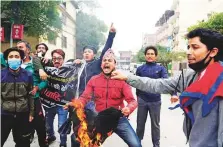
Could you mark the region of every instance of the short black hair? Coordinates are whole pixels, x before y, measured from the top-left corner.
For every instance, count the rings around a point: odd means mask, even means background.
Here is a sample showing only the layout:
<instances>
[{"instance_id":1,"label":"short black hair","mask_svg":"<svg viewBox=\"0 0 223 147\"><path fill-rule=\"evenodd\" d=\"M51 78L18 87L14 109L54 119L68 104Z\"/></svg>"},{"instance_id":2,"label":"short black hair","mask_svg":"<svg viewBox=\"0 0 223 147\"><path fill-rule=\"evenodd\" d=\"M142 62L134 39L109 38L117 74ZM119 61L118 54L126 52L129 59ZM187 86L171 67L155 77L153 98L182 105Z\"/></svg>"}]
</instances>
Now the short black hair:
<instances>
[{"instance_id":1,"label":"short black hair","mask_svg":"<svg viewBox=\"0 0 223 147\"><path fill-rule=\"evenodd\" d=\"M20 40L22 41L17 42L17 44L21 43L25 43L26 47L31 51L31 47L30 43L24 40Z\"/></svg>"},{"instance_id":2,"label":"short black hair","mask_svg":"<svg viewBox=\"0 0 223 147\"><path fill-rule=\"evenodd\" d=\"M158 55L158 51L156 47L154 46L147 46L144 51L144 55L146 55L147 51L151 49L152 50L154 50L155 54L156 57Z\"/></svg>"},{"instance_id":3,"label":"short black hair","mask_svg":"<svg viewBox=\"0 0 223 147\"><path fill-rule=\"evenodd\" d=\"M37 50L38 46L41 45L45 46L47 52L48 50L48 46L44 43L40 43L36 45L35 49Z\"/></svg>"},{"instance_id":4,"label":"short black hair","mask_svg":"<svg viewBox=\"0 0 223 147\"><path fill-rule=\"evenodd\" d=\"M97 51L95 47L91 46L85 46L83 49L83 53L85 49L89 49L93 50L94 54L97 54Z\"/></svg>"},{"instance_id":5,"label":"short black hair","mask_svg":"<svg viewBox=\"0 0 223 147\"><path fill-rule=\"evenodd\" d=\"M186 37L188 38L186 39L190 39L195 37L199 37L201 42L206 45L208 50L212 50L214 48L218 48L218 52L216 56L214 58L215 61L219 61L219 60L223 61L223 35L220 33L219 32L208 29L202 28L198 28L196 29L195 29L189 32Z\"/></svg>"},{"instance_id":6,"label":"short black hair","mask_svg":"<svg viewBox=\"0 0 223 147\"><path fill-rule=\"evenodd\" d=\"M15 51L19 52L21 59L23 60L25 56L24 51L19 49L16 47L11 47L13 48L9 48L3 52L3 56L5 60L8 60L8 56L10 52Z\"/></svg>"}]
</instances>

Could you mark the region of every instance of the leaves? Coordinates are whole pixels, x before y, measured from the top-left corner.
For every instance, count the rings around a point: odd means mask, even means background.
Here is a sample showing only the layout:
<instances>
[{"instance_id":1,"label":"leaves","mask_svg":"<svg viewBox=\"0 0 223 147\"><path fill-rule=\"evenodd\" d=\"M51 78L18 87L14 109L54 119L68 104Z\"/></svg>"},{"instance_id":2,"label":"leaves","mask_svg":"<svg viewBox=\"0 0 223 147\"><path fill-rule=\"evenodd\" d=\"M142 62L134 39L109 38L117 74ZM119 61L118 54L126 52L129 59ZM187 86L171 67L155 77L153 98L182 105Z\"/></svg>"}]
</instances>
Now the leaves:
<instances>
[{"instance_id":1,"label":"leaves","mask_svg":"<svg viewBox=\"0 0 223 147\"><path fill-rule=\"evenodd\" d=\"M77 15L77 24L76 40L77 50L82 50L83 47L87 45L89 45L94 46L97 50L99 47L99 46L105 42L105 37L103 33L107 31L107 27L103 21L99 20L96 16L89 14L82 12L84 11L79 11Z\"/></svg>"},{"instance_id":2,"label":"leaves","mask_svg":"<svg viewBox=\"0 0 223 147\"><path fill-rule=\"evenodd\" d=\"M166 65L173 61L180 61L186 58L186 53L184 52L180 52L170 51L172 52L167 51L166 47L158 45L156 47L158 50L158 55L157 62L162 63L164 66L168 66ZM144 48L143 50L143 48L137 53L136 58L137 56L137 61L140 62L145 62Z\"/></svg>"},{"instance_id":3,"label":"leaves","mask_svg":"<svg viewBox=\"0 0 223 147\"><path fill-rule=\"evenodd\" d=\"M188 31L191 31L197 28L205 28L214 30L219 32L223 34L223 12L219 13L212 13L212 14L208 20L206 21L198 21L198 23L188 28Z\"/></svg>"},{"instance_id":4,"label":"leaves","mask_svg":"<svg viewBox=\"0 0 223 147\"><path fill-rule=\"evenodd\" d=\"M1 16L7 21L12 19L15 23L19 24L23 24L25 27L25 33L29 36L41 36L39 35L47 36L50 34L56 36L57 34L60 30L62 26L62 24L59 15L58 8L57 8L60 2L58 1L3 1L1 7L1 13L5 15ZM2 23L4 24L4 20Z\"/></svg>"}]
</instances>

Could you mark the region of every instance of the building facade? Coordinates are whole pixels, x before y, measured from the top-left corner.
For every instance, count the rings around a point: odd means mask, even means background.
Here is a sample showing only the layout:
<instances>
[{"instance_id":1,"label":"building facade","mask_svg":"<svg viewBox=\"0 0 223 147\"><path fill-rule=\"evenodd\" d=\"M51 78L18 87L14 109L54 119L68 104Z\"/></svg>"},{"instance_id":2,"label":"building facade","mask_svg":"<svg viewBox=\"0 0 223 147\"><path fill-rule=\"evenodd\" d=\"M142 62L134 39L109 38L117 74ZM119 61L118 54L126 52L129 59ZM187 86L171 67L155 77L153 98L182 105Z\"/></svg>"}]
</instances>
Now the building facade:
<instances>
[{"instance_id":1,"label":"building facade","mask_svg":"<svg viewBox=\"0 0 223 147\"><path fill-rule=\"evenodd\" d=\"M117 66L123 69L129 69L129 67L131 62L132 56L132 52L130 51L119 51L119 58L117 60Z\"/></svg>"},{"instance_id":2,"label":"building facade","mask_svg":"<svg viewBox=\"0 0 223 147\"><path fill-rule=\"evenodd\" d=\"M223 1L221 0L173 0L173 2L170 10L174 12L174 15L167 17L162 21L164 22L159 25L159 28L156 33L156 43L162 45L162 46L166 46L171 49L169 50L180 51L185 51L187 48L187 41L184 36L188 33L187 30L189 27L197 23L198 21L207 20L211 13L216 12L223 12ZM157 23L161 20L158 20L157 22Z\"/></svg>"},{"instance_id":3,"label":"building facade","mask_svg":"<svg viewBox=\"0 0 223 147\"><path fill-rule=\"evenodd\" d=\"M63 0L59 6L58 4L58 11L60 15L60 17L62 21L62 28L56 39L50 41L45 39L44 40L42 36L36 37L32 37L24 35L23 41L24 40L29 42L31 46L33 51L35 51L35 46L39 43L46 43L49 48L49 49L46 55L47 58L51 58L51 51L55 49L62 49L66 53L65 60L72 59L76 58L76 40L75 36L76 32L76 15L78 7L76 2L74 1ZM8 48L10 47L9 38L10 40L10 24L5 24L7 25L2 27L7 27L8 32L5 32L5 38L7 38L7 41L3 42L1 42L1 51L3 51ZM21 40L13 40L13 46L16 46L16 43Z\"/></svg>"},{"instance_id":4,"label":"building facade","mask_svg":"<svg viewBox=\"0 0 223 147\"><path fill-rule=\"evenodd\" d=\"M151 45L155 45L156 43L156 34L143 34L142 43L142 47L150 46Z\"/></svg>"},{"instance_id":5,"label":"building facade","mask_svg":"<svg viewBox=\"0 0 223 147\"><path fill-rule=\"evenodd\" d=\"M76 14L78 7L75 1L63 1L58 7L58 8L62 22L62 29L58 36L55 40L42 40L39 42L44 42L48 45L49 49L49 50L46 55L46 57L50 58L51 56L51 51L55 49L62 49L65 53L65 60L74 59L76 58L76 40L75 36L76 32Z\"/></svg>"}]
</instances>

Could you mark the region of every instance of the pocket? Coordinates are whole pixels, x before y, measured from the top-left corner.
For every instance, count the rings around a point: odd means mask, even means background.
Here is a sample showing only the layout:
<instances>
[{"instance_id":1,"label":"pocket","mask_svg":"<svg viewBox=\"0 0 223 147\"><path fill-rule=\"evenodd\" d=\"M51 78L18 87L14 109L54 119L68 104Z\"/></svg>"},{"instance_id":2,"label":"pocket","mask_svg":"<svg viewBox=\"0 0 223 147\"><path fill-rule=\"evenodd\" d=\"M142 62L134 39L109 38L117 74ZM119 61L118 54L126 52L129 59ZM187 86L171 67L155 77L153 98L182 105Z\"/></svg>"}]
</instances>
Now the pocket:
<instances>
[{"instance_id":1,"label":"pocket","mask_svg":"<svg viewBox=\"0 0 223 147\"><path fill-rule=\"evenodd\" d=\"M27 84L23 83L19 83L18 85L17 83L17 94L21 96L27 95Z\"/></svg>"},{"instance_id":2,"label":"pocket","mask_svg":"<svg viewBox=\"0 0 223 147\"><path fill-rule=\"evenodd\" d=\"M142 106L146 105L146 103L142 98L138 97L138 106Z\"/></svg>"}]
</instances>

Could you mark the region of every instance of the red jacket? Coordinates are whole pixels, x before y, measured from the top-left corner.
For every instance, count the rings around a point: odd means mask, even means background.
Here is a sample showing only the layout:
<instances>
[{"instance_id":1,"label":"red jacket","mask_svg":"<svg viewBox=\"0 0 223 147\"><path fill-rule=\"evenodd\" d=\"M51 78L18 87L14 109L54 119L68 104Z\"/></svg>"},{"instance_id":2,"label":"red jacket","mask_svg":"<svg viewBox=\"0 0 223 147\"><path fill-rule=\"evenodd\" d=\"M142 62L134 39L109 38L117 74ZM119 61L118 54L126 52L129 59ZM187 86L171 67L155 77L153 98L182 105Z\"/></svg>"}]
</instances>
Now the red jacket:
<instances>
[{"instance_id":1,"label":"red jacket","mask_svg":"<svg viewBox=\"0 0 223 147\"><path fill-rule=\"evenodd\" d=\"M119 109L125 107L123 101L124 103L124 100L129 104L126 106L130 108L130 112L133 112L136 108L138 104L137 103L132 93L131 88L125 81L116 80L108 78L105 77L103 73L100 74L92 77L89 81L83 93L80 97L79 100L84 104L91 100L92 97L95 97L96 110L99 112L105 110L106 108L113 107Z\"/></svg>"}]
</instances>

